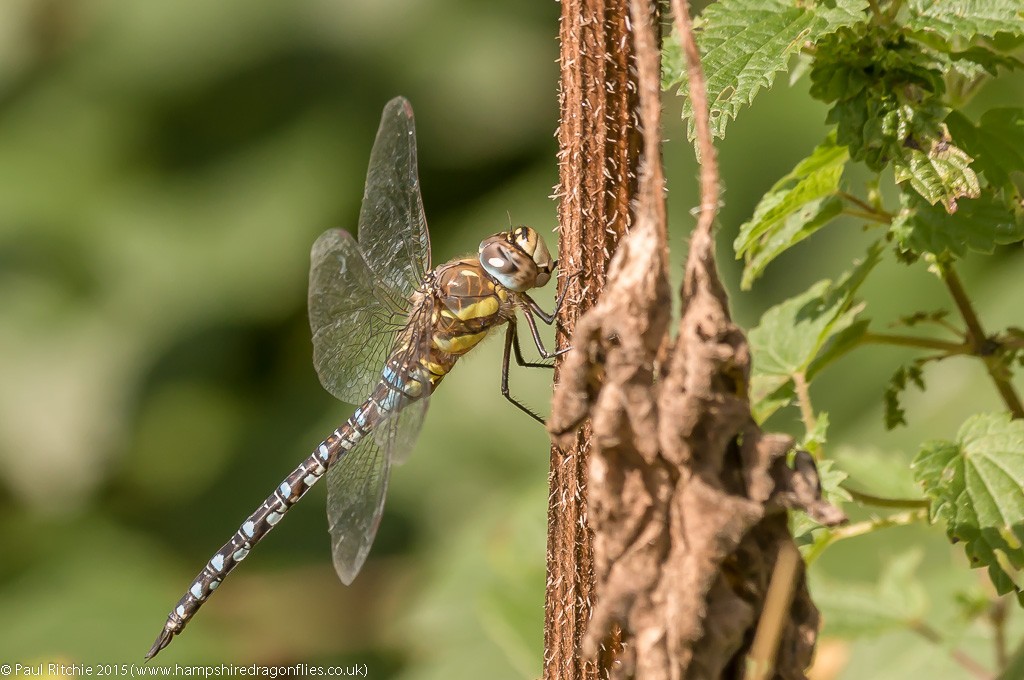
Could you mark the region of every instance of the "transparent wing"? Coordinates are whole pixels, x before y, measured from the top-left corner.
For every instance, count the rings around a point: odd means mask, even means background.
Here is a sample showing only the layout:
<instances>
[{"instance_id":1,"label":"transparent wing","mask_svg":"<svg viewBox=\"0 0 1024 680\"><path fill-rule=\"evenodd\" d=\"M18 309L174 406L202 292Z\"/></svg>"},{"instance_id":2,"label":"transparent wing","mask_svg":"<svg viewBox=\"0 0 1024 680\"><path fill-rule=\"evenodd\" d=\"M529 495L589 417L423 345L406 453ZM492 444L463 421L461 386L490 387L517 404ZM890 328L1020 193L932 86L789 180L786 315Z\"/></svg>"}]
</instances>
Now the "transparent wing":
<instances>
[{"instance_id":1,"label":"transparent wing","mask_svg":"<svg viewBox=\"0 0 1024 680\"><path fill-rule=\"evenodd\" d=\"M415 444L429 403L429 383L422 379L422 396L415 400L394 400L401 405L373 427L373 432L368 434L341 460L327 471L327 508L334 565L339 576L345 584L350 584L361 569L373 542L382 516L391 464L404 462ZM417 307L410 319L408 331L402 337L388 365L418 366L420 357L429 349L431 327L429 323L432 307L428 299ZM374 394L379 400L388 398L379 387Z\"/></svg>"},{"instance_id":2,"label":"transparent wing","mask_svg":"<svg viewBox=\"0 0 1024 680\"><path fill-rule=\"evenodd\" d=\"M404 98L396 98L386 105L371 156L360 215L357 241L348 232L338 229L328 231L319 238L312 248L309 293L309 315L313 338L314 364L323 386L338 399L353 404L361 402L377 382L380 369L399 331L405 324L410 297L430 268L429 238L420 195L416 161L416 141L411 106Z\"/></svg>"},{"instance_id":3,"label":"transparent wing","mask_svg":"<svg viewBox=\"0 0 1024 680\"><path fill-rule=\"evenodd\" d=\"M411 105L406 99L399 97L390 101L385 107L371 155L358 225L358 242L367 262L380 281L391 289L392 295L401 300L406 300L419 285L430 268L430 244L420 191L417 166L415 127Z\"/></svg>"},{"instance_id":4,"label":"transparent wing","mask_svg":"<svg viewBox=\"0 0 1024 680\"><path fill-rule=\"evenodd\" d=\"M397 305L379 285L354 238L345 230L333 229L319 236L312 249L309 289L309 316L312 333L314 365L324 388L338 399L353 404L361 403L379 381L381 369L398 333L407 322L405 304Z\"/></svg>"}]
</instances>

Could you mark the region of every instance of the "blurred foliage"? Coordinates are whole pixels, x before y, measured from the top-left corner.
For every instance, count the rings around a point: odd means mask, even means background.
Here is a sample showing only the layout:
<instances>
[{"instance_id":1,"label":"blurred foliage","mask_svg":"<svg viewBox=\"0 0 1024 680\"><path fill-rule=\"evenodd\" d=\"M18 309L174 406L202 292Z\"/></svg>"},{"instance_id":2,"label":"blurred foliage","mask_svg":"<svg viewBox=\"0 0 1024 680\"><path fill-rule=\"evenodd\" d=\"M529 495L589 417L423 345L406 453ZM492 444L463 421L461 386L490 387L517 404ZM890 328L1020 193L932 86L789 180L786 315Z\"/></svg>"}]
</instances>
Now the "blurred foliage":
<instances>
[{"instance_id":1,"label":"blurred foliage","mask_svg":"<svg viewBox=\"0 0 1024 680\"><path fill-rule=\"evenodd\" d=\"M115 3L110 0L5 0L0 6L0 616L0 661L139 662L191 578L283 476L350 412L321 389L313 372L305 305L309 247L326 227L355 225L365 168L382 106L393 95L406 95L416 108L423 192L437 262L468 250L512 219L552 234L554 212L558 4L437 0L332 0ZM373 678L535 678L541 673L547 437L501 398L498 388L500 343L490 342L463 361L436 396L415 456L395 472L380 533L363 574L347 589L333 575L321 489L314 490L226 583L157 663L367 664ZM720 150L728 201L722 213L723 276L736 291L741 271L724 255L760 196L822 140L824 109L801 83L760 93L756 113L733 121ZM883 432L874 375L888 375L909 356L895 348L822 374L820 405L834 414L828 437L853 481L875 490L907 463L914 444L905 431ZM870 584L911 532L923 552L915 571L928 593L977 589L939 529L909 527L840 543L815 565L826 578ZM812 238L780 256L751 293L733 296L735 317L749 328L767 307L842 269L868 242L852 229ZM961 677L924 641L854 641L843 678ZM943 365L930 374L930 392L905 398L917 421L949 439L964 399L994 410L998 405L983 376ZM934 281L883 261L860 292L880 320L940 297ZM998 252L995 259L965 270L987 319L1019 322L1018 257ZM695 199L695 165L683 131L667 126L673 244L683 244ZM519 370L511 386L525 401L544 407L550 375ZM990 103L1021 97L1020 80L978 94ZM959 615L933 596L929 616L951 621ZM864 452L866 439L886 450Z\"/></svg>"}]
</instances>

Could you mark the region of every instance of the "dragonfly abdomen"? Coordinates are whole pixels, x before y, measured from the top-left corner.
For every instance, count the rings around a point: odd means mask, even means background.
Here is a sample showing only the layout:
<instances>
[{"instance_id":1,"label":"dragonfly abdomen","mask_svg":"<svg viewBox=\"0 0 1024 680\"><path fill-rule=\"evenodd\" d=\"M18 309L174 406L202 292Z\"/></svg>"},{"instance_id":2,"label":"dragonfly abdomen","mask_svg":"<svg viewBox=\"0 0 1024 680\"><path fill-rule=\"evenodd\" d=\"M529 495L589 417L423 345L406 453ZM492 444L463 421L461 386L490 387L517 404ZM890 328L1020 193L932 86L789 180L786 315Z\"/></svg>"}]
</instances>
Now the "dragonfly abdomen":
<instances>
[{"instance_id":1,"label":"dragonfly abdomen","mask_svg":"<svg viewBox=\"0 0 1024 680\"><path fill-rule=\"evenodd\" d=\"M229 541L214 554L169 615L163 630L146 656L149 660L169 644L174 635L178 634L225 578L280 521L289 509L303 497L309 489L319 481L329 468L339 460L367 434L367 428L359 426L354 419L367 405L365 403L344 425L336 430L327 438L298 466L286 478L240 526Z\"/></svg>"}]
</instances>

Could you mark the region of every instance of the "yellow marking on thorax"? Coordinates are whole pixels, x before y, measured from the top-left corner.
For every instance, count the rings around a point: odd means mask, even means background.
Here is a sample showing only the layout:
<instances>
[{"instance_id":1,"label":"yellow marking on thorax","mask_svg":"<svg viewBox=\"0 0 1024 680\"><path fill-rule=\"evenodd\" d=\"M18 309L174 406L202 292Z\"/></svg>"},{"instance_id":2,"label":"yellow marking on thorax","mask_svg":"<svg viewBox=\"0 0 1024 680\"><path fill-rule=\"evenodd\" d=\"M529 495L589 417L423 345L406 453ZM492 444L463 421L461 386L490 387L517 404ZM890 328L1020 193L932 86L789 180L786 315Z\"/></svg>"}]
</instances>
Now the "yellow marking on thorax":
<instances>
[{"instance_id":1,"label":"yellow marking on thorax","mask_svg":"<svg viewBox=\"0 0 1024 680\"><path fill-rule=\"evenodd\" d=\"M451 354L464 354L477 345L487 335L488 331L484 330L477 333L458 335L450 338L446 338L436 334L433 337L433 346L436 348Z\"/></svg>"},{"instance_id":2,"label":"yellow marking on thorax","mask_svg":"<svg viewBox=\"0 0 1024 680\"><path fill-rule=\"evenodd\" d=\"M499 310L501 302L496 296L489 296L482 299L477 302L461 306L457 309L445 308L441 310L441 316L451 319L457 319L464 321L492 316Z\"/></svg>"}]
</instances>

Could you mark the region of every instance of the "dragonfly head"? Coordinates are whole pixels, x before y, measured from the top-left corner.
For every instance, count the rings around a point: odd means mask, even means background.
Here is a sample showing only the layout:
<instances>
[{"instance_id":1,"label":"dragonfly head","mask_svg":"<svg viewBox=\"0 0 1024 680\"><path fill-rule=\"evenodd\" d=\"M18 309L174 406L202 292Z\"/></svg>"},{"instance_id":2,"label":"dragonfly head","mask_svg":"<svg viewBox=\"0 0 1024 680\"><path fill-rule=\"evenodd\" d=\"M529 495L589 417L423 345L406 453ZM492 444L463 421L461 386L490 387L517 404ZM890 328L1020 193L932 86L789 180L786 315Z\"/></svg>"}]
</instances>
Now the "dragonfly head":
<instances>
[{"instance_id":1,"label":"dragonfly head","mask_svg":"<svg viewBox=\"0 0 1024 680\"><path fill-rule=\"evenodd\" d=\"M544 286L549 281L556 262L552 259L545 243L539 233L530 227L518 226L509 231L496 234L482 241L479 248L479 259L486 272L504 287L517 292L523 292L532 288Z\"/></svg>"}]
</instances>

